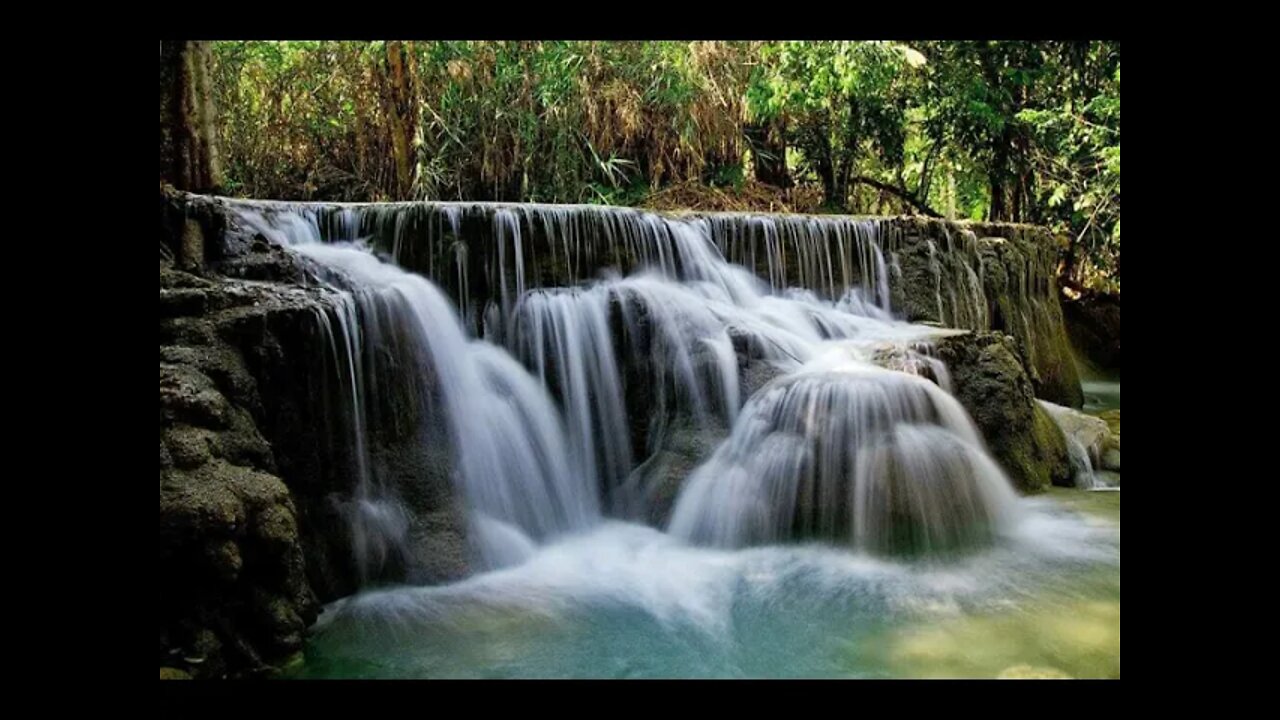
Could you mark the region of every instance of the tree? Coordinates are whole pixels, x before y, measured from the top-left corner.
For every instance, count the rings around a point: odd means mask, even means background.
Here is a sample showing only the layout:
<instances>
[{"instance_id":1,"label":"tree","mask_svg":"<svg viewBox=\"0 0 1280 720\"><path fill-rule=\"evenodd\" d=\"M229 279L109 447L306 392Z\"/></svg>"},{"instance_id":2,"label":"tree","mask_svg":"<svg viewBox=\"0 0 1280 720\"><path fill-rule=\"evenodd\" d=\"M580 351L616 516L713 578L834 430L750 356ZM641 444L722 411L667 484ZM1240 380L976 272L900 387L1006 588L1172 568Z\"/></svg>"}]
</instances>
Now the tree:
<instances>
[{"instance_id":1,"label":"tree","mask_svg":"<svg viewBox=\"0 0 1280 720\"><path fill-rule=\"evenodd\" d=\"M160 178L178 188L195 192L218 192L221 187L220 165L218 156L216 123L210 78L211 50L208 42L184 41L160 41Z\"/></svg>"},{"instance_id":2,"label":"tree","mask_svg":"<svg viewBox=\"0 0 1280 720\"><path fill-rule=\"evenodd\" d=\"M1033 161L1041 180L1040 205L1045 209L1040 221L1069 236L1062 274L1064 283L1078 290L1088 285L1119 283L1120 220L1120 72L1117 52L1113 55L1104 45L1067 56L1070 71L1062 74L1077 79L1048 108L1023 110L1018 117L1030 125L1036 139Z\"/></svg>"},{"instance_id":3,"label":"tree","mask_svg":"<svg viewBox=\"0 0 1280 720\"><path fill-rule=\"evenodd\" d=\"M214 188L222 150L228 192L260 197L371 201L417 199L637 204L669 186L730 186L714 195L770 204L778 196L765 188L744 186L748 168L759 183L787 189L811 208L820 192L826 211L882 214L917 213L1045 224L1071 238L1064 266L1073 283L1118 281L1119 223L1119 43L1059 41L816 42L342 41L234 42L213 43L214 68L208 75L208 47L198 43L162 44L162 176L192 188ZM219 110L216 134L211 130L210 85Z\"/></svg>"},{"instance_id":4,"label":"tree","mask_svg":"<svg viewBox=\"0 0 1280 720\"><path fill-rule=\"evenodd\" d=\"M761 63L747 92L749 114L756 123L788 128L787 144L801 151L801 170L814 174L822 185L826 206L835 211L847 210L851 186L862 183L895 195L917 209L926 207L924 201L901 185L878 179L863 171L885 166L900 171L904 158L907 108L922 58L916 52L891 42L786 42L765 44L761 51Z\"/></svg>"}]
</instances>

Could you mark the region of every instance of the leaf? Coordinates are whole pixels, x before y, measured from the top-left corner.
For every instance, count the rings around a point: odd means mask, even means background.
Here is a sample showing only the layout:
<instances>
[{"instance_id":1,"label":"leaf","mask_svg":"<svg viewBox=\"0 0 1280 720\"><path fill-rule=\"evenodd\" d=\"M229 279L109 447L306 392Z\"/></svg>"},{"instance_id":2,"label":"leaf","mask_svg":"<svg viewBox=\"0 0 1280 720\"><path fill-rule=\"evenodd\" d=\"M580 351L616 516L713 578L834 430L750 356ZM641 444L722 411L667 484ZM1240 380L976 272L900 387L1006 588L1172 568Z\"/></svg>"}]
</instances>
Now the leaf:
<instances>
[{"instance_id":1,"label":"leaf","mask_svg":"<svg viewBox=\"0 0 1280 720\"><path fill-rule=\"evenodd\" d=\"M1051 194L1047 202L1050 207L1056 207L1064 202L1066 198L1067 190L1066 185L1058 185Z\"/></svg>"}]
</instances>

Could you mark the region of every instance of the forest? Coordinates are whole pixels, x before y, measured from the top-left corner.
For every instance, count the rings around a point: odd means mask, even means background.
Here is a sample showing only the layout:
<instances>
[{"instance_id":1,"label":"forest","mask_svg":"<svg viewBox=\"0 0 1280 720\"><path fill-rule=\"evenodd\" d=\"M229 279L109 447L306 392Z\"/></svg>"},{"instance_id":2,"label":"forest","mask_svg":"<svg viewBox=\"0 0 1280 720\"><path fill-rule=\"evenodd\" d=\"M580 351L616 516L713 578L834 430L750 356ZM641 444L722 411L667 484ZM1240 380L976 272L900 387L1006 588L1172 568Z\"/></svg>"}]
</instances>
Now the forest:
<instances>
[{"instance_id":1,"label":"forest","mask_svg":"<svg viewBox=\"0 0 1280 720\"><path fill-rule=\"evenodd\" d=\"M221 164L220 191L236 196L322 201L467 200L881 215L901 214L1045 225L1063 237L1060 281L1068 290L1120 290L1120 51L1118 41L944 41L644 42L566 41L226 41L213 43L207 62Z\"/></svg>"}]
</instances>

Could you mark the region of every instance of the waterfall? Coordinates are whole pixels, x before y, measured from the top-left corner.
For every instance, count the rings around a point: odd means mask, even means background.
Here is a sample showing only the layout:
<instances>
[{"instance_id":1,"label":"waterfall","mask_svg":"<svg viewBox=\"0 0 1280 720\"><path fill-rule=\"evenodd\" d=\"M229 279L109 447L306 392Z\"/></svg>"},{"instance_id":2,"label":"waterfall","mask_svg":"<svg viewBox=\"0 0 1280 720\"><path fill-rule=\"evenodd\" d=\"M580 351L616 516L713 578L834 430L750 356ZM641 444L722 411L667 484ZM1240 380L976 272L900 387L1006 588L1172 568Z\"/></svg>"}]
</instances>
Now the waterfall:
<instances>
[{"instance_id":1,"label":"waterfall","mask_svg":"<svg viewBox=\"0 0 1280 720\"><path fill-rule=\"evenodd\" d=\"M404 346L397 361L405 364L397 383L423 382L418 404L424 408L439 400L445 418L458 486L473 520L472 538L481 557L506 561L531 538L543 540L592 525L599 516L598 500L586 477L573 465L560 415L542 387L507 352L484 341L469 339L453 304L429 281L376 258L366 247L348 240L323 244L314 218L287 214L284 221L244 211L239 220L333 272L352 289L339 291L338 307L356 310L338 314L342 321L321 323L336 355L358 357L355 348L391 350L388 338L397 337ZM388 543L404 536L385 532L391 521L373 522L370 517L394 516L392 491L368 479L367 462L361 462L354 494L357 507L377 509L364 512L352 521L357 566L376 563ZM358 400L375 379L362 374L359 362L349 362L351 396ZM355 422L357 457L367 456L360 421Z\"/></svg>"},{"instance_id":2,"label":"waterfall","mask_svg":"<svg viewBox=\"0 0 1280 720\"><path fill-rule=\"evenodd\" d=\"M635 210L603 207L426 203L330 206L277 203L231 203L241 224L305 255L337 275L343 313L324 327L336 357L355 358L385 337L404 337L403 368L421 381L424 405L438 396L446 422L459 490L472 519L471 536L487 568L519 563L539 543L591 526L604 514L632 518L644 515L634 474L662 433L644 432L681 413L699 424L724 423L730 436L686 479L670 523L670 533L689 542L728 547L814 538L883 554L943 554L993 541L1015 516L1012 489L958 403L948 393L946 368L929 353L929 337L938 331L894 318L890 273L898 264L896 242L876 220L742 215L667 217ZM965 264L947 285L952 312L985 324L986 308L977 274ZM392 520L356 523L357 553L376 554L402 529ZM378 507L394 507L393 492L368 476L367 463L357 473L355 498ZM744 396L742 374L745 363L769 364L780 376L750 397ZM359 413L370 382L358 362L347 361L352 412ZM366 440L353 437L359 456Z\"/></svg>"},{"instance_id":3,"label":"waterfall","mask_svg":"<svg viewBox=\"0 0 1280 720\"><path fill-rule=\"evenodd\" d=\"M341 416L348 421L352 471L356 480L352 500L341 509L352 529L352 540L357 574L362 584L368 584L402 552L408 529L407 519L396 501L394 493L373 470L373 461L368 444L369 413L366 403L367 374L363 356L366 349L357 304L352 294L337 295L333 317L323 312L318 312L318 325L329 349L334 371L340 382L339 403L342 409Z\"/></svg>"},{"instance_id":4,"label":"waterfall","mask_svg":"<svg viewBox=\"0 0 1280 720\"><path fill-rule=\"evenodd\" d=\"M688 540L727 548L808 538L839 541L871 552L940 554L990 541L1012 518L1014 494L1002 472L985 454L978 434L958 402L934 383L911 374L874 367L835 350L761 390L746 404L729 440L690 479L672 518L670 532Z\"/></svg>"},{"instance_id":5,"label":"waterfall","mask_svg":"<svg viewBox=\"0 0 1280 720\"><path fill-rule=\"evenodd\" d=\"M609 296L605 287L586 290L537 291L523 297L518 307L511 341L518 357L533 367L545 386L557 389L564 402L574 464L586 474L591 485L607 493L623 482L632 465L629 428L623 396L623 389L609 321Z\"/></svg>"},{"instance_id":6,"label":"waterfall","mask_svg":"<svg viewBox=\"0 0 1280 720\"><path fill-rule=\"evenodd\" d=\"M1063 433L1067 445L1069 460L1076 488L1087 489L1093 489L1106 486L1095 474L1093 463L1088 450L1073 434Z\"/></svg>"}]
</instances>

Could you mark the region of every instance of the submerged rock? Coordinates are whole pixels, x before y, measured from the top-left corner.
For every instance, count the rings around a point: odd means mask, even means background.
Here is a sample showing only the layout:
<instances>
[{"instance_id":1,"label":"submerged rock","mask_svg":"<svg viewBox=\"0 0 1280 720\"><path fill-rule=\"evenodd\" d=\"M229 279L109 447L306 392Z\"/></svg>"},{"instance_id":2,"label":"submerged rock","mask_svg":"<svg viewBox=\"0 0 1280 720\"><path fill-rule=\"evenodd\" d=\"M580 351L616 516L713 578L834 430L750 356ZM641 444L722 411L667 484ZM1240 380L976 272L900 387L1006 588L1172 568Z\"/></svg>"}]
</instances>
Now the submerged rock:
<instances>
[{"instance_id":1,"label":"submerged rock","mask_svg":"<svg viewBox=\"0 0 1280 720\"><path fill-rule=\"evenodd\" d=\"M1090 471L1096 475L1100 471L1106 470L1118 473L1120 469L1120 443L1118 435L1112 433L1111 427L1107 420L1072 409L1046 402L1040 401L1043 406L1055 420L1069 439L1082 449L1087 458ZM1111 411L1114 415L1114 425L1119 428L1119 411ZM1113 486L1119 483L1106 483Z\"/></svg>"},{"instance_id":2,"label":"submerged rock","mask_svg":"<svg viewBox=\"0 0 1280 720\"><path fill-rule=\"evenodd\" d=\"M1064 436L1045 409L1037 402L1029 379L1017 354L1017 346L1012 337L999 333L967 333L941 338L937 345L937 355L945 362L950 375L954 394L969 413L980 430L992 454L1009 476L1016 488L1025 493L1039 492L1052 485L1070 484L1073 476Z\"/></svg>"},{"instance_id":3,"label":"submerged rock","mask_svg":"<svg viewBox=\"0 0 1280 720\"><path fill-rule=\"evenodd\" d=\"M701 425L688 416L683 416L665 428L657 451L652 454L634 471L630 480L640 491L643 502L642 509L644 521L656 527L666 527L679 494L690 474L712 455L728 434L728 430L719 425Z\"/></svg>"}]
</instances>

